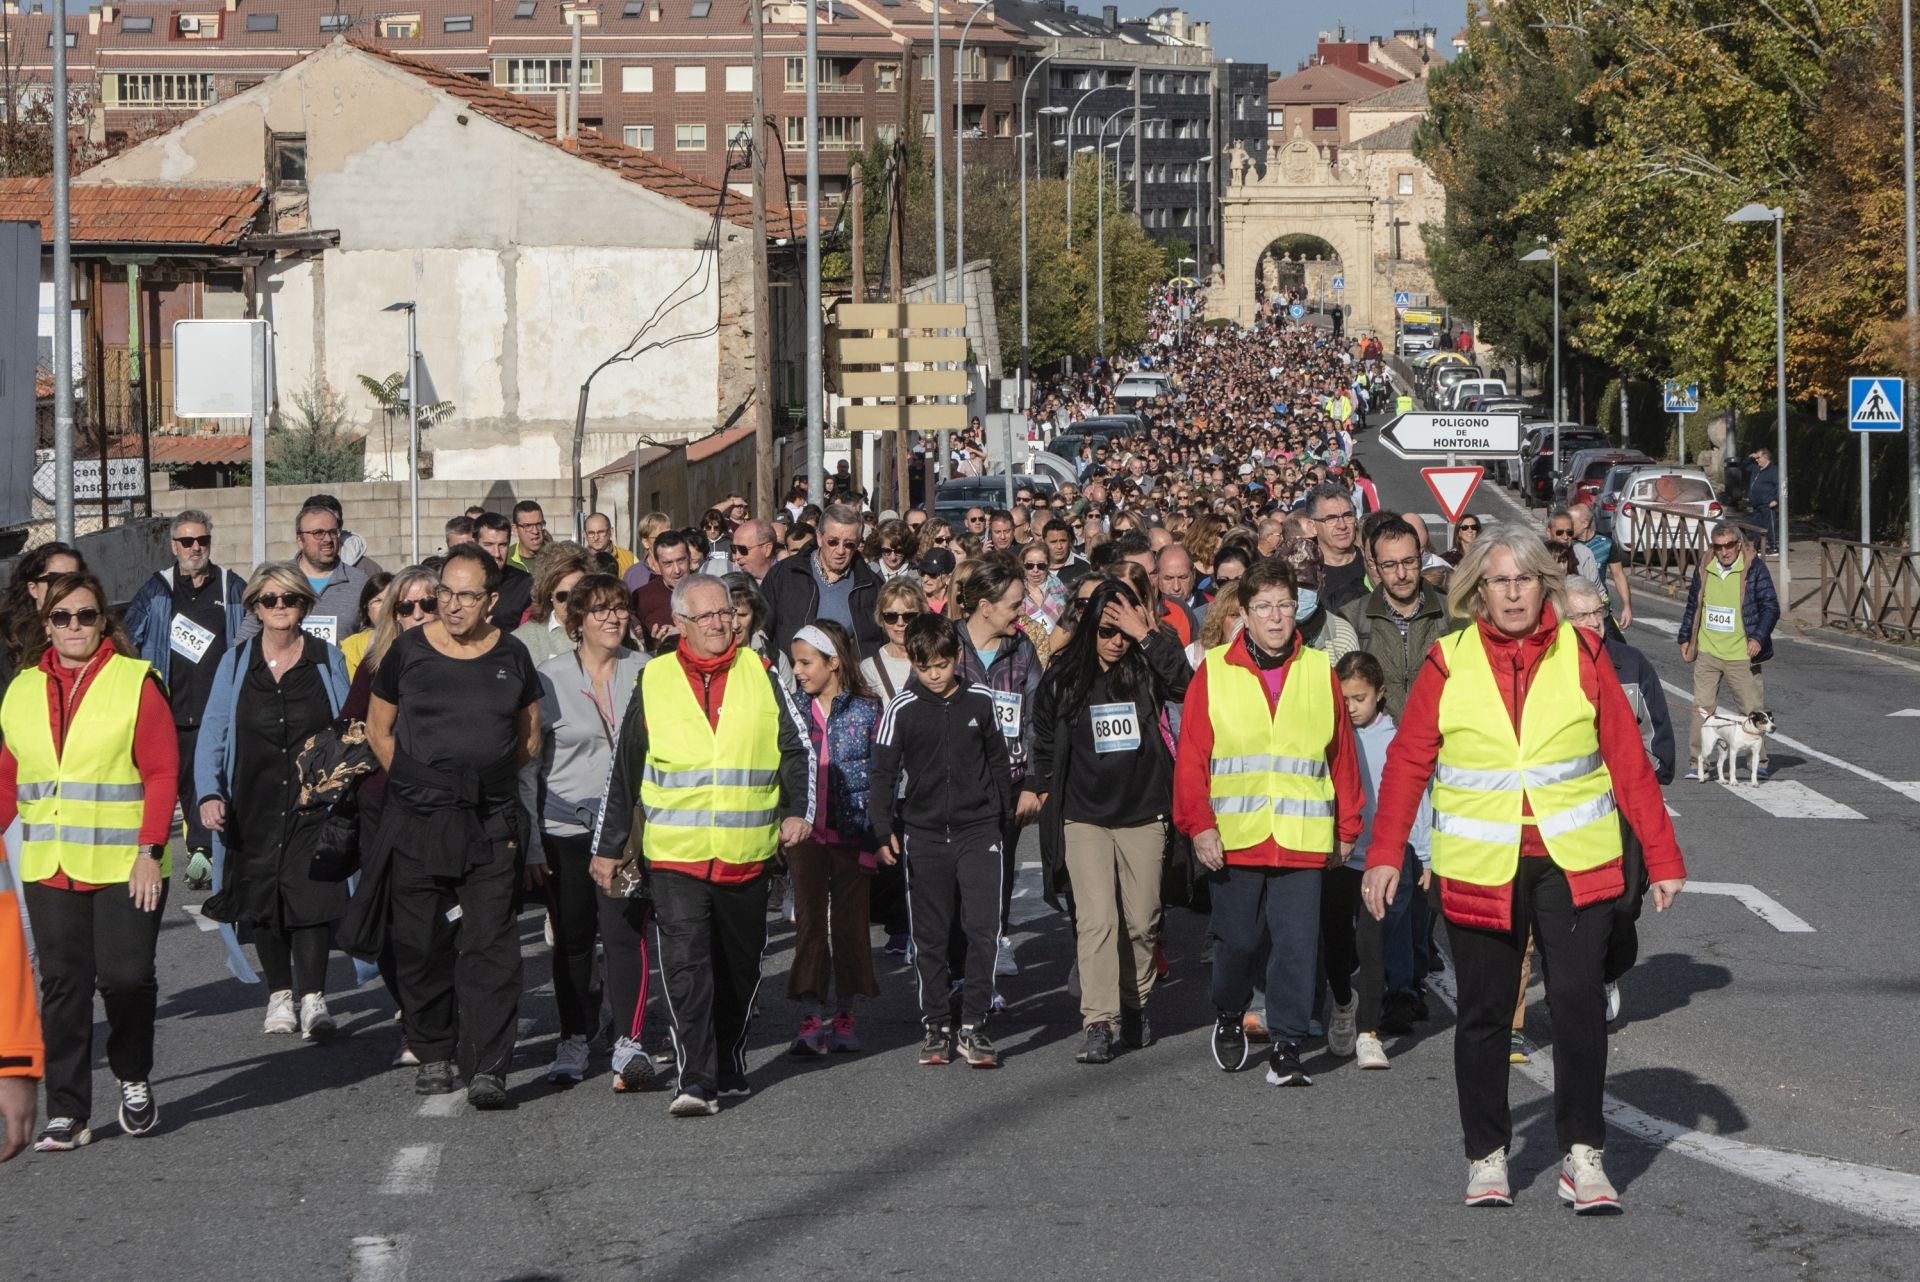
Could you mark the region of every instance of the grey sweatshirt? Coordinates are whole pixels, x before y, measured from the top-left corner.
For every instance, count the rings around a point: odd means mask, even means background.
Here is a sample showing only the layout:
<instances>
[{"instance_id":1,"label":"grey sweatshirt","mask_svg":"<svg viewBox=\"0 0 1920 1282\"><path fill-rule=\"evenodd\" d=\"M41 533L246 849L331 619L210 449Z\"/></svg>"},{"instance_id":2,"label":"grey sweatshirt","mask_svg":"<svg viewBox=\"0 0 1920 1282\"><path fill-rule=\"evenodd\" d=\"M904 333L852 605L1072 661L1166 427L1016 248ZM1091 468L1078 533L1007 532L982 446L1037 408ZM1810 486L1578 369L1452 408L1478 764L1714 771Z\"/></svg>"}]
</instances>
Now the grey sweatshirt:
<instances>
[{"instance_id":1,"label":"grey sweatshirt","mask_svg":"<svg viewBox=\"0 0 1920 1282\"><path fill-rule=\"evenodd\" d=\"M519 787L522 802L534 819L528 841L529 863L545 863L543 835L585 836L595 827L613 758L613 744L649 655L625 650L617 658L612 684L613 722L610 728L590 695L590 684L573 649L539 663L537 670L542 690L539 706L541 745L538 755L521 769Z\"/></svg>"}]
</instances>

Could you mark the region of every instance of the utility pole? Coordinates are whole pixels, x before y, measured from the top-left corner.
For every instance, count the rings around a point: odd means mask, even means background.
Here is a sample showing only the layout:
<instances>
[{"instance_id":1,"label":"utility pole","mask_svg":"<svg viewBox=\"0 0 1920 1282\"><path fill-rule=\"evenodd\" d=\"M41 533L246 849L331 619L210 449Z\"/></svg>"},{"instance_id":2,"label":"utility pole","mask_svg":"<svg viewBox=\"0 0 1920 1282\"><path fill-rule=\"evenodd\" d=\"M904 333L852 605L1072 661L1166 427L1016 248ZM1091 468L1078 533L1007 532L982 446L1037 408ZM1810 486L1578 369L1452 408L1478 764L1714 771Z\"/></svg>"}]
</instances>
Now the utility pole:
<instances>
[{"instance_id":1,"label":"utility pole","mask_svg":"<svg viewBox=\"0 0 1920 1282\"><path fill-rule=\"evenodd\" d=\"M773 387L770 334L771 318L766 192L767 170L764 140L769 128L765 112L764 5L754 0L749 5L751 13L753 78L752 85L752 120L749 131L752 190L753 279L752 294L753 317L752 336L755 370L754 411L755 440L754 515L764 520L778 500L773 473Z\"/></svg>"},{"instance_id":2,"label":"utility pole","mask_svg":"<svg viewBox=\"0 0 1920 1282\"><path fill-rule=\"evenodd\" d=\"M888 269L890 301L897 306L904 302L903 272L905 223L904 188L906 180L902 146L896 142L893 159L889 169L888 194ZM910 453L907 428L893 432L897 493L897 509L903 516L910 508Z\"/></svg>"},{"instance_id":3,"label":"utility pole","mask_svg":"<svg viewBox=\"0 0 1920 1282\"><path fill-rule=\"evenodd\" d=\"M54 252L52 273L54 290L53 331L55 398L55 539L71 544L75 536L74 489L74 392L72 379L71 252L68 61L65 38L67 19L66 0L54 0L51 40L53 52L53 92L52 145ZM100 482L102 494L106 494L107 478L103 467Z\"/></svg>"},{"instance_id":4,"label":"utility pole","mask_svg":"<svg viewBox=\"0 0 1920 1282\"><path fill-rule=\"evenodd\" d=\"M865 174L861 162L856 157L849 165L851 213L848 219L851 237L850 301L857 305L867 302L864 219ZM850 469L856 485L861 483L863 434L849 429L848 434L851 458ZM879 449L873 452L875 481L879 475ZM872 495L872 486L866 493Z\"/></svg>"},{"instance_id":5,"label":"utility pole","mask_svg":"<svg viewBox=\"0 0 1920 1282\"><path fill-rule=\"evenodd\" d=\"M947 303L947 272L945 230L944 115L941 56L941 0L931 0L932 41L933 154L935 259L935 302ZM951 472L950 432L943 429L938 432L938 478L944 480ZM928 489L930 511L933 483L930 479Z\"/></svg>"},{"instance_id":6,"label":"utility pole","mask_svg":"<svg viewBox=\"0 0 1920 1282\"><path fill-rule=\"evenodd\" d=\"M805 91L807 141L806 162L806 205L808 224L806 231L807 367L807 428L806 447L808 502L821 503L824 498L824 425L822 421L823 338L822 291L819 236L820 204L817 25L819 0L807 0L805 39L806 74Z\"/></svg>"},{"instance_id":7,"label":"utility pole","mask_svg":"<svg viewBox=\"0 0 1920 1282\"><path fill-rule=\"evenodd\" d=\"M1917 274L1916 235L1915 107L1913 63L1912 6L1909 0L1901 3L1903 67L1903 135L1905 198L1905 273L1907 358L1905 404L1908 440L1909 550L1920 555L1920 408L1912 403L1920 382L1920 278Z\"/></svg>"},{"instance_id":8,"label":"utility pole","mask_svg":"<svg viewBox=\"0 0 1920 1282\"><path fill-rule=\"evenodd\" d=\"M582 28L586 11L575 9L566 14L571 36L569 83L569 97L567 111L567 138L578 141L579 129L582 62Z\"/></svg>"}]
</instances>

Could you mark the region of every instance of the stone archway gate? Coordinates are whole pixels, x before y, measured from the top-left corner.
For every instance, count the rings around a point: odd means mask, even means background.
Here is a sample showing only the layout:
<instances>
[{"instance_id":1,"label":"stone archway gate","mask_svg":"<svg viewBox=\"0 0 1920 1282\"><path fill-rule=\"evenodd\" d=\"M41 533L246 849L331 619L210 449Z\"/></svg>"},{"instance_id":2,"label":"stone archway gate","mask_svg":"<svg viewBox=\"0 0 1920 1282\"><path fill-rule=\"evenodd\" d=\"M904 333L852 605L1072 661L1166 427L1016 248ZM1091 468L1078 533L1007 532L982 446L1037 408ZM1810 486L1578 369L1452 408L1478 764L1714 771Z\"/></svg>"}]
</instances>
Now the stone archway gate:
<instances>
[{"instance_id":1,"label":"stone archway gate","mask_svg":"<svg viewBox=\"0 0 1920 1282\"><path fill-rule=\"evenodd\" d=\"M1245 326L1254 320L1256 275L1261 254L1277 239L1295 234L1315 236L1333 246L1340 258L1346 286L1342 300L1353 308L1347 331L1377 330L1376 318L1392 318L1392 297L1378 298L1382 284L1375 269L1375 195L1351 164L1329 165L1297 131L1291 143L1270 150L1263 162L1237 144L1228 154L1228 179L1221 196L1222 281L1208 308Z\"/></svg>"}]
</instances>

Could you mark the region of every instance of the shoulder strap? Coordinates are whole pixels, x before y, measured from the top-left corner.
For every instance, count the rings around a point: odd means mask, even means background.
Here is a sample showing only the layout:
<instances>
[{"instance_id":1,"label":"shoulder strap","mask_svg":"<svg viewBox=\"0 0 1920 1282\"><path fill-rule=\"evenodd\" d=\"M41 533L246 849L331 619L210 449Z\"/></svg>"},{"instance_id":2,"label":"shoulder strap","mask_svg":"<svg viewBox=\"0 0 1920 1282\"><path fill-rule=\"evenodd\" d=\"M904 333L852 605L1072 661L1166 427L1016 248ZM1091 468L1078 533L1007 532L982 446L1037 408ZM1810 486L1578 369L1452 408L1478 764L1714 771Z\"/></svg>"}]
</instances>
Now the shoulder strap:
<instances>
[{"instance_id":1,"label":"shoulder strap","mask_svg":"<svg viewBox=\"0 0 1920 1282\"><path fill-rule=\"evenodd\" d=\"M883 652L877 650L873 657L877 677L889 700L893 698L898 692L894 687L887 669Z\"/></svg>"}]
</instances>

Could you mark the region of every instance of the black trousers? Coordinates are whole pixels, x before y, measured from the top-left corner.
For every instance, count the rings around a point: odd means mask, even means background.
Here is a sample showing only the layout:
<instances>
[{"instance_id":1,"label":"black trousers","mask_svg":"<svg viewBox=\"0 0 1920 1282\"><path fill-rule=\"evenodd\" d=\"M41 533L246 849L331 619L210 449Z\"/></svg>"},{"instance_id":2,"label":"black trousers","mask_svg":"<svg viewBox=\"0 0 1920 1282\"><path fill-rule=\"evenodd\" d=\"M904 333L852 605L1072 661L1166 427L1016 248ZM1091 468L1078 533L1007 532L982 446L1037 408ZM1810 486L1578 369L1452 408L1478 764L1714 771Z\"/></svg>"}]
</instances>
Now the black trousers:
<instances>
[{"instance_id":1,"label":"black trousers","mask_svg":"<svg viewBox=\"0 0 1920 1282\"><path fill-rule=\"evenodd\" d=\"M253 932L255 948L261 963L262 975L270 992L293 991L297 998L310 993L324 993L327 957L330 949L332 925L323 924L314 926L283 928L255 927Z\"/></svg>"},{"instance_id":2,"label":"black trousers","mask_svg":"<svg viewBox=\"0 0 1920 1282\"><path fill-rule=\"evenodd\" d=\"M435 876L404 850L394 851L391 878L391 936L407 1043L423 1063L452 1060L464 1080L479 1072L505 1077L511 1066L522 974L514 901L521 866L514 846L499 839L487 860L455 877Z\"/></svg>"},{"instance_id":3,"label":"black trousers","mask_svg":"<svg viewBox=\"0 0 1920 1282\"><path fill-rule=\"evenodd\" d=\"M1001 836L991 830L946 841L909 837L903 842L914 957L923 1019L930 1028L945 1028L949 1021L949 994L953 971L948 948L957 929L964 940L962 1025L977 1026L985 1021L991 1004L1004 867Z\"/></svg>"},{"instance_id":4,"label":"black trousers","mask_svg":"<svg viewBox=\"0 0 1920 1282\"><path fill-rule=\"evenodd\" d=\"M1385 982L1384 959L1384 923L1376 921L1361 905L1362 870L1343 866L1323 872L1320 915L1327 978L1335 1001L1344 1006L1358 989L1357 1030L1371 1034L1378 1031Z\"/></svg>"},{"instance_id":5,"label":"black trousers","mask_svg":"<svg viewBox=\"0 0 1920 1282\"><path fill-rule=\"evenodd\" d=\"M882 863L873 875L870 893L869 912L872 923L881 925L889 936L910 933L910 917L907 906L904 867L900 864L889 865Z\"/></svg>"},{"instance_id":6,"label":"black trousers","mask_svg":"<svg viewBox=\"0 0 1920 1282\"><path fill-rule=\"evenodd\" d=\"M211 850L211 840L207 830L200 820L196 781L193 773L194 755L200 728L196 725L189 727L175 726L179 758L178 799L184 819L187 850Z\"/></svg>"},{"instance_id":7,"label":"black trousers","mask_svg":"<svg viewBox=\"0 0 1920 1282\"><path fill-rule=\"evenodd\" d=\"M1630 826L1622 819L1624 894L1613 902L1610 937L1605 960L1604 979L1606 983L1616 983L1637 962L1638 948L1637 922L1641 913L1644 894L1649 882L1642 845Z\"/></svg>"},{"instance_id":8,"label":"black trousers","mask_svg":"<svg viewBox=\"0 0 1920 1282\"><path fill-rule=\"evenodd\" d=\"M763 874L748 882L721 884L674 872L656 871L650 877L656 940L667 996L681 1092L694 1091L712 1097L718 1087L745 1083L747 1038L765 949L769 878Z\"/></svg>"},{"instance_id":9,"label":"black trousers","mask_svg":"<svg viewBox=\"0 0 1920 1282\"><path fill-rule=\"evenodd\" d=\"M610 897L603 894L596 896L600 935L605 947L605 984L616 1036L626 1036L637 1042L642 1042L653 957L645 933L651 914L651 901L641 897Z\"/></svg>"},{"instance_id":10,"label":"black trousers","mask_svg":"<svg viewBox=\"0 0 1920 1282\"><path fill-rule=\"evenodd\" d=\"M84 1125L91 1116L95 990L102 996L109 1029L106 1057L117 1081L147 1081L153 1068L157 981L154 954L169 887L163 879L158 906L151 913L135 909L123 884L92 891L76 891L29 883L22 888L38 952L41 977L41 1013L48 1117L69 1117Z\"/></svg>"},{"instance_id":11,"label":"black trousers","mask_svg":"<svg viewBox=\"0 0 1920 1282\"><path fill-rule=\"evenodd\" d=\"M1554 1114L1557 1139L1563 1153L1576 1142L1602 1148L1606 1134L1602 1110L1607 1051L1602 974L1614 909L1612 900L1575 908L1565 874L1547 858L1521 857L1512 890L1511 929L1496 932L1447 921L1457 976L1459 1006L1454 1051L1458 1102L1467 1157L1477 1160L1512 1141L1508 1091L1510 1036L1529 924L1543 959L1547 1000L1551 1008L1555 1083Z\"/></svg>"},{"instance_id":12,"label":"black trousers","mask_svg":"<svg viewBox=\"0 0 1920 1282\"><path fill-rule=\"evenodd\" d=\"M553 982L563 1036L590 1036L596 1031L598 1011L597 999L591 991L592 960L599 920L597 900L603 897L589 876L592 841L591 834L570 836L547 833L542 836L548 867L546 890L554 937L552 954Z\"/></svg>"}]
</instances>

